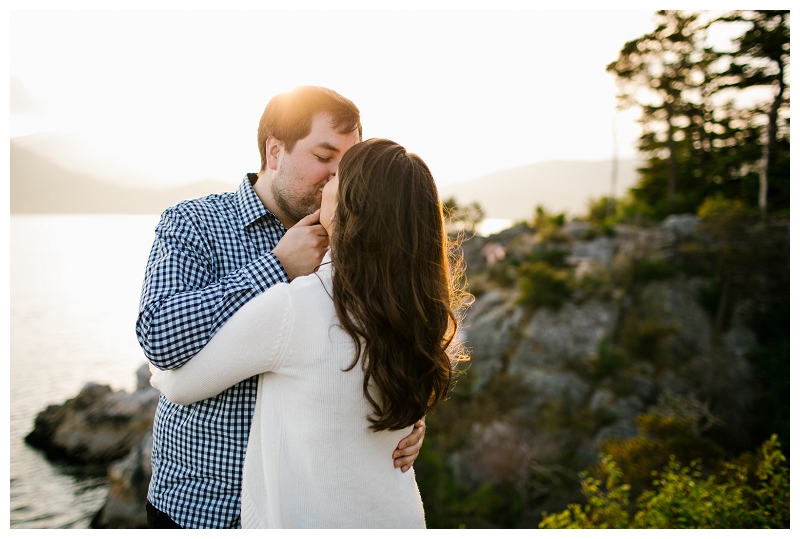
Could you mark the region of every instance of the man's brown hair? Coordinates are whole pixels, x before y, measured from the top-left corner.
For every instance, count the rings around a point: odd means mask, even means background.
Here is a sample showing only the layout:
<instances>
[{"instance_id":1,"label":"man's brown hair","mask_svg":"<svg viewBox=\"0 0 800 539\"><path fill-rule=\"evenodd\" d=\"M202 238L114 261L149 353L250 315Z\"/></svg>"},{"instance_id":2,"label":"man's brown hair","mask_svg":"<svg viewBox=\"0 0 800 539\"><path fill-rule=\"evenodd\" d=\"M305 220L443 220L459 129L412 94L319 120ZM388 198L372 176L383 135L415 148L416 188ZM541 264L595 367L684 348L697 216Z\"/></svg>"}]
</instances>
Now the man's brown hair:
<instances>
[{"instance_id":1,"label":"man's brown hair","mask_svg":"<svg viewBox=\"0 0 800 539\"><path fill-rule=\"evenodd\" d=\"M297 141L306 137L310 132L314 116L319 113L326 113L331 117L333 129L342 134L347 134L357 129L360 141L362 136L362 128L360 120L360 112L353 102L332 90L317 86L301 86L289 91L278 94L270 100L260 120L257 139L261 160L261 171L266 170L266 142L270 135L283 142L286 152L291 153Z\"/></svg>"}]
</instances>

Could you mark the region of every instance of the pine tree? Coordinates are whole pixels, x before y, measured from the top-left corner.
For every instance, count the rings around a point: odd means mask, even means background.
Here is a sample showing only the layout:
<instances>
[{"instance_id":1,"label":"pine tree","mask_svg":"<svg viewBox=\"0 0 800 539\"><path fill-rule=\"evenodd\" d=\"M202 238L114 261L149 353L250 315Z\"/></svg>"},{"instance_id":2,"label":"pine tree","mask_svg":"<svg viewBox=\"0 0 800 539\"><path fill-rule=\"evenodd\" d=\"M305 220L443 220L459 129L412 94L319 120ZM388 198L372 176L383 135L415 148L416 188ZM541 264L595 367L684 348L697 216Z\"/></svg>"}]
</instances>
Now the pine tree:
<instances>
[{"instance_id":1,"label":"pine tree","mask_svg":"<svg viewBox=\"0 0 800 539\"><path fill-rule=\"evenodd\" d=\"M719 19L720 22L742 22L749 23L750 27L745 33L734 41L736 47L734 51L722 55L730 58L730 66L718 76L724 81L719 88L736 88L742 90L755 87L765 87L770 89L772 95L765 107L766 123L763 129L761 159L759 165L759 186L758 205L762 212L767 212L767 200L770 175L775 173L775 156L779 133L784 123L781 117L782 109L788 105L786 73L789 65L790 30L788 10L756 10L752 11L735 11ZM788 118L784 130L788 132Z\"/></svg>"}]
</instances>

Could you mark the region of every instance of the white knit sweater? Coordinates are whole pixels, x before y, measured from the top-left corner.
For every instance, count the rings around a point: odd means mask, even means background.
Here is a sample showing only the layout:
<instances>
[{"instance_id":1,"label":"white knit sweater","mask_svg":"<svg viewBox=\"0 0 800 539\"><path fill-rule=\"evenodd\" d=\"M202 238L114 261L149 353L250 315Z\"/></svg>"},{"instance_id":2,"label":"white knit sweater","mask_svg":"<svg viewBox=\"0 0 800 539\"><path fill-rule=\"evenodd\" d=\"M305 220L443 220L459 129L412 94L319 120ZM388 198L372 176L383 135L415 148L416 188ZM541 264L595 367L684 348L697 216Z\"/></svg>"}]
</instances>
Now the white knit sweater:
<instances>
[{"instance_id":1,"label":"white knit sweater","mask_svg":"<svg viewBox=\"0 0 800 539\"><path fill-rule=\"evenodd\" d=\"M360 364L349 371L344 371L353 361L355 350L352 340L339 326L332 299L331 268L328 255L316 275L296 278L291 284L279 284L254 298L233 315L199 354L179 369L155 372L150 382L170 400L181 405L213 397L237 382L261 372L243 472L242 521L243 528L424 528L423 506L412 470L404 474L393 466L392 454L400 440L410 433L412 426L400 431L372 433L366 418L372 412L362 393L363 374Z\"/></svg>"}]
</instances>

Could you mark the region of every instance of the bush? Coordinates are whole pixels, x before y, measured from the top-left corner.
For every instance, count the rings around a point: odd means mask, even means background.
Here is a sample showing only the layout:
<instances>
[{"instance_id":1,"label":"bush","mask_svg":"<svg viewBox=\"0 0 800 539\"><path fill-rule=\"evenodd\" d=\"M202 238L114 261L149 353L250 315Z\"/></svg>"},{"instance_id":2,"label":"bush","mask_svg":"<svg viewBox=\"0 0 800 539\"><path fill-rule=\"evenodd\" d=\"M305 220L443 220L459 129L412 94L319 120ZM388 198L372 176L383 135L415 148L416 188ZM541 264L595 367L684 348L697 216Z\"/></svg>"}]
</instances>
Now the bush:
<instances>
[{"instance_id":1,"label":"bush","mask_svg":"<svg viewBox=\"0 0 800 539\"><path fill-rule=\"evenodd\" d=\"M642 435L625 439L609 439L600 444L602 452L612 457L624 469L623 480L630 486L633 495L638 495L651 484L651 471L660 469L669 463L671 456L675 456L681 461L685 462L700 458L711 470L716 468L723 454L722 448L715 443L702 437L698 431L696 419L691 417L666 416L655 413L637 415L636 423ZM600 470L593 470L597 475L604 476Z\"/></svg>"},{"instance_id":2,"label":"bush","mask_svg":"<svg viewBox=\"0 0 800 539\"><path fill-rule=\"evenodd\" d=\"M659 322L658 320L636 318L628 317L629 323L625 324L620 337L622 346L635 358L655 360L660 352L661 343L678 332L680 328L677 324Z\"/></svg>"},{"instance_id":3,"label":"bush","mask_svg":"<svg viewBox=\"0 0 800 539\"><path fill-rule=\"evenodd\" d=\"M529 261L532 262L544 262L554 267L561 268L567 267L566 258L570 251L567 249L551 247L544 243L539 243L533 248Z\"/></svg>"},{"instance_id":4,"label":"bush","mask_svg":"<svg viewBox=\"0 0 800 539\"><path fill-rule=\"evenodd\" d=\"M505 259L497 262L487 269L487 274L488 280L496 284L501 287L506 288L512 287L515 283L517 277L516 273L517 269L513 260Z\"/></svg>"},{"instance_id":5,"label":"bush","mask_svg":"<svg viewBox=\"0 0 800 539\"><path fill-rule=\"evenodd\" d=\"M537 206L534 217L533 226L536 230L538 239L543 242L549 242L562 243L569 242L570 238L560 229L565 225L566 217L564 213L554 215L550 214L541 206Z\"/></svg>"},{"instance_id":6,"label":"bush","mask_svg":"<svg viewBox=\"0 0 800 539\"><path fill-rule=\"evenodd\" d=\"M588 364L588 375L595 379L599 379L616 374L627 365L627 359L624 353L617 348L611 345L608 337L604 337L598 347L598 353L592 357Z\"/></svg>"},{"instance_id":7,"label":"bush","mask_svg":"<svg viewBox=\"0 0 800 539\"><path fill-rule=\"evenodd\" d=\"M614 288L611 274L600 262L592 265L588 269L581 274L577 283L577 288L581 293L582 297L591 297L603 300L610 300L613 296Z\"/></svg>"},{"instance_id":8,"label":"bush","mask_svg":"<svg viewBox=\"0 0 800 539\"><path fill-rule=\"evenodd\" d=\"M636 528L640 529L689 528L790 528L789 471L785 464L786 459L779 449L778 438L774 435L759 448L759 457L754 475L747 467L735 462L726 463L723 473L704 479L698 460L684 468L673 456L660 473L654 472L653 490L647 490L638 497L634 506L630 502L630 486L622 482L623 472L610 455L602 455L601 467L607 477L604 489L602 482L582 472L582 492L587 501L587 505L572 504L560 513L544 514L539 528Z\"/></svg>"},{"instance_id":9,"label":"bush","mask_svg":"<svg viewBox=\"0 0 800 539\"><path fill-rule=\"evenodd\" d=\"M633 277L635 281L641 283L654 280L660 280L669 278L673 276L678 272L677 268L662 260L649 259L645 259L636 264L633 269L634 274Z\"/></svg>"},{"instance_id":10,"label":"bush","mask_svg":"<svg viewBox=\"0 0 800 539\"><path fill-rule=\"evenodd\" d=\"M735 241L747 235L747 228L758 219L757 211L747 207L739 200L729 200L718 194L711 197L707 197L697 211L697 215L702 219L701 230L708 233L713 237L720 240Z\"/></svg>"},{"instance_id":11,"label":"bush","mask_svg":"<svg viewBox=\"0 0 800 539\"><path fill-rule=\"evenodd\" d=\"M536 307L547 307L558 309L566 299L570 297L574 288L571 271L557 269L544 262L525 263L518 268L520 294L519 303Z\"/></svg>"},{"instance_id":12,"label":"bush","mask_svg":"<svg viewBox=\"0 0 800 539\"><path fill-rule=\"evenodd\" d=\"M606 195L597 199L590 198L587 203L587 212L584 217L589 222L597 224L604 224L608 219L613 217L615 206L615 201L610 201ZM611 210L611 214L609 216L609 210Z\"/></svg>"},{"instance_id":13,"label":"bush","mask_svg":"<svg viewBox=\"0 0 800 539\"><path fill-rule=\"evenodd\" d=\"M510 485L497 485L485 484L477 488L473 488L457 483L451 470L444 461L439 453L430 447L431 444L423 444L419 457L415 463L419 488L425 507L426 524L428 528L463 528L512 527L518 524L521 507L521 498Z\"/></svg>"}]
</instances>

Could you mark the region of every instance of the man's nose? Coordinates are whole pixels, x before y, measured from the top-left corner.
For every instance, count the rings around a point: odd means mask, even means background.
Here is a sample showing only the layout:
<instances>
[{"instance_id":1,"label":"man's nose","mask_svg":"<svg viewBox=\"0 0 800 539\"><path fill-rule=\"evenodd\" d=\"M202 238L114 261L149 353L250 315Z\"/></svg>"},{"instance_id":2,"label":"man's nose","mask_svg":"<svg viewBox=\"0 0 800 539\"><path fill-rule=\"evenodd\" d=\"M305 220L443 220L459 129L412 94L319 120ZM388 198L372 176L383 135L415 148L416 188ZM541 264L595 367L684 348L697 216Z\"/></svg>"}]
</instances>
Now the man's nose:
<instances>
[{"instance_id":1,"label":"man's nose","mask_svg":"<svg viewBox=\"0 0 800 539\"><path fill-rule=\"evenodd\" d=\"M334 163L333 162L331 167L329 168L329 172L328 176L327 181L329 181L335 177L337 173L338 169L338 161Z\"/></svg>"}]
</instances>

